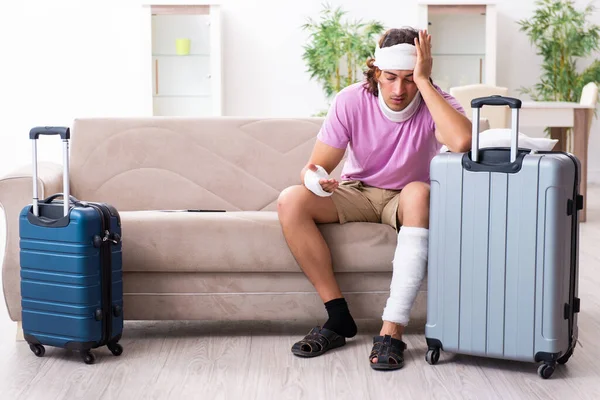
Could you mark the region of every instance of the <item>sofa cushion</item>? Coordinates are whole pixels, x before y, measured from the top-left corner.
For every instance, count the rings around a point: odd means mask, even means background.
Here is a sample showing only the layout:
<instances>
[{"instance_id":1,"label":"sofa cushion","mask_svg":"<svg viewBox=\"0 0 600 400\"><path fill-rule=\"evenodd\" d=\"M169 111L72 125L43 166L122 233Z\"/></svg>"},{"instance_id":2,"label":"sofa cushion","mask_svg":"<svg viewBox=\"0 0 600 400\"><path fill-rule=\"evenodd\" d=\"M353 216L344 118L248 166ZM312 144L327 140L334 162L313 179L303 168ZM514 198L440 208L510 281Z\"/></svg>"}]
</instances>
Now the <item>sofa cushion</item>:
<instances>
[{"instance_id":1,"label":"sofa cushion","mask_svg":"<svg viewBox=\"0 0 600 400\"><path fill-rule=\"evenodd\" d=\"M71 134L71 189L74 196L83 200L108 202L123 211L152 210L170 208L219 208L231 211L275 211L277 198L282 190L299 182L299 173L309 159L323 118L266 118L219 117L199 118L177 117L146 117L142 118L83 118L75 120ZM331 174L338 179L343 166L342 162Z\"/></svg>"},{"instance_id":2,"label":"sofa cushion","mask_svg":"<svg viewBox=\"0 0 600 400\"><path fill-rule=\"evenodd\" d=\"M130 272L159 271L180 272L301 272L285 241L276 211L194 212L168 211L121 211L122 226L124 270ZM344 224L322 224L320 228L331 249L334 270L338 272L391 272L397 236L393 228L387 225L374 223L348 223Z\"/></svg>"}]
</instances>

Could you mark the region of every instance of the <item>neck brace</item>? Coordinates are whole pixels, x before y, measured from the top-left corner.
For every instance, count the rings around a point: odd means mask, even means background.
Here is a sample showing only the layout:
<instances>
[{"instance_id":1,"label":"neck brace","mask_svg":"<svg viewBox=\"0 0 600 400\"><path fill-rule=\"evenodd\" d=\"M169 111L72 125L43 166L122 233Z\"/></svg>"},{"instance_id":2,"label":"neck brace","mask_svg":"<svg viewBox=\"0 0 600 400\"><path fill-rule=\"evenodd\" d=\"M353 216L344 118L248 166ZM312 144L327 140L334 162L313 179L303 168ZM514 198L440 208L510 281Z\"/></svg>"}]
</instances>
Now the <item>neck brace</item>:
<instances>
[{"instance_id":1,"label":"neck brace","mask_svg":"<svg viewBox=\"0 0 600 400\"><path fill-rule=\"evenodd\" d=\"M395 122L403 122L411 118L415 113L418 109L421 103L422 97L418 91L416 95L406 108L400 111L395 111L389 108L385 102L381 93L381 89L378 83L378 92L379 90L378 100L379 106L382 112L390 121Z\"/></svg>"}]
</instances>

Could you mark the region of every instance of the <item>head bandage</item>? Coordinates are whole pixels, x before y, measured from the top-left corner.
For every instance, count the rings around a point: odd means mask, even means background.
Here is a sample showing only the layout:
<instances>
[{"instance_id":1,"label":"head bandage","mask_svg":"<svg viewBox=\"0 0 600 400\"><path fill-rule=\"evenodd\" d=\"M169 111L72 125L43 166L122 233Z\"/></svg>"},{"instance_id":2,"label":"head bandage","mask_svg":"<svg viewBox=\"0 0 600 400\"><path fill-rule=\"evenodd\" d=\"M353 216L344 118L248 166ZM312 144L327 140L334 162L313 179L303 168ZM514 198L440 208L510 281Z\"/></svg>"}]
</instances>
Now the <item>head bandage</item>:
<instances>
[{"instance_id":1,"label":"head bandage","mask_svg":"<svg viewBox=\"0 0 600 400\"><path fill-rule=\"evenodd\" d=\"M416 46L406 43L402 43L387 47L381 48L377 45L374 56L375 60L373 65L382 70L413 70L416 65L417 57Z\"/></svg>"}]
</instances>

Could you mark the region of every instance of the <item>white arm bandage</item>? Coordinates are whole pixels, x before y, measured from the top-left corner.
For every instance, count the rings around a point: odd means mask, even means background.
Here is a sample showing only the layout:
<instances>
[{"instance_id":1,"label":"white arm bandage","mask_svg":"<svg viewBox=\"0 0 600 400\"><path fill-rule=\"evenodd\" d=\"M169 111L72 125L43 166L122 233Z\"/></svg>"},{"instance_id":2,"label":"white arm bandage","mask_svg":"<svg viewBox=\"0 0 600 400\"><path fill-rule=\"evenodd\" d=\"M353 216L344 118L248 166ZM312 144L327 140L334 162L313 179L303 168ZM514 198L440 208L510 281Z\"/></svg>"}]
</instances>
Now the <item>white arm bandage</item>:
<instances>
[{"instance_id":1,"label":"white arm bandage","mask_svg":"<svg viewBox=\"0 0 600 400\"><path fill-rule=\"evenodd\" d=\"M309 169L305 172L304 179L304 186L312 192L321 197L326 197L331 196L334 192L326 192L321 186L318 180L325 179L330 179L330 177L323 167L317 165L317 173Z\"/></svg>"}]
</instances>

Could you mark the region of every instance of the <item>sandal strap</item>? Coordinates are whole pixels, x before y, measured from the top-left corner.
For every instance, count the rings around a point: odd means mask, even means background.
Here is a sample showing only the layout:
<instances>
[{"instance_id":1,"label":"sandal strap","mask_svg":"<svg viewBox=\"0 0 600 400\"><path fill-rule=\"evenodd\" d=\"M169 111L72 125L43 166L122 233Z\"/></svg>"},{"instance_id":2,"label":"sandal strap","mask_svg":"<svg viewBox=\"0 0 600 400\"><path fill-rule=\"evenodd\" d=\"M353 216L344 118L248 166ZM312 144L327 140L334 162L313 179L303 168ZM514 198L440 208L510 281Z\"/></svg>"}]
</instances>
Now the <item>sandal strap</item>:
<instances>
[{"instance_id":1,"label":"sandal strap","mask_svg":"<svg viewBox=\"0 0 600 400\"><path fill-rule=\"evenodd\" d=\"M377 343L375 344L374 344L371 352L369 358L371 360L379 355L381 350L382 345L381 343Z\"/></svg>"},{"instance_id":2,"label":"sandal strap","mask_svg":"<svg viewBox=\"0 0 600 400\"><path fill-rule=\"evenodd\" d=\"M311 336L306 338L306 339L308 342L317 343L322 347L320 348L325 348L329 346L329 342L324 336L320 335L315 335Z\"/></svg>"},{"instance_id":3,"label":"sandal strap","mask_svg":"<svg viewBox=\"0 0 600 400\"><path fill-rule=\"evenodd\" d=\"M314 342L309 340L303 339L297 343L301 349L304 345L308 346L310 349L310 353L317 351L319 351L319 349L314 346Z\"/></svg>"},{"instance_id":4,"label":"sandal strap","mask_svg":"<svg viewBox=\"0 0 600 400\"><path fill-rule=\"evenodd\" d=\"M325 328L322 328L319 333L320 335L321 336L325 338L328 342L332 342L341 338L340 335L339 335L333 331L330 330Z\"/></svg>"},{"instance_id":5,"label":"sandal strap","mask_svg":"<svg viewBox=\"0 0 600 400\"><path fill-rule=\"evenodd\" d=\"M385 339L380 348L380 350L377 362L379 364L389 364L390 355L391 345L386 345L385 341Z\"/></svg>"},{"instance_id":6,"label":"sandal strap","mask_svg":"<svg viewBox=\"0 0 600 400\"><path fill-rule=\"evenodd\" d=\"M369 358L371 360L377 357L377 364L389 364L390 358L394 360L397 364L404 358L400 355L407 347L403 341L393 338L389 335L384 336L380 336L374 337L373 344L374 342L373 349Z\"/></svg>"},{"instance_id":7,"label":"sandal strap","mask_svg":"<svg viewBox=\"0 0 600 400\"><path fill-rule=\"evenodd\" d=\"M297 342L292 347L292 353L299 356L306 357L313 357L318 356L332 349L340 347L346 344L345 338L332 331L317 326L310 331L304 338Z\"/></svg>"},{"instance_id":8,"label":"sandal strap","mask_svg":"<svg viewBox=\"0 0 600 400\"><path fill-rule=\"evenodd\" d=\"M406 350L407 346L406 343L401 340L393 338L389 335L384 335L386 336L377 336L373 338L373 344L381 344L385 346L389 346L393 348L398 351L402 351Z\"/></svg>"},{"instance_id":9,"label":"sandal strap","mask_svg":"<svg viewBox=\"0 0 600 400\"><path fill-rule=\"evenodd\" d=\"M312 328L310 332L299 342L303 344L307 344L311 348L311 352L316 352L329 347L331 343L337 335L335 332L317 326L317 327ZM318 344L321 348L317 348L314 344Z\"/></svg>"}]
</instances>

